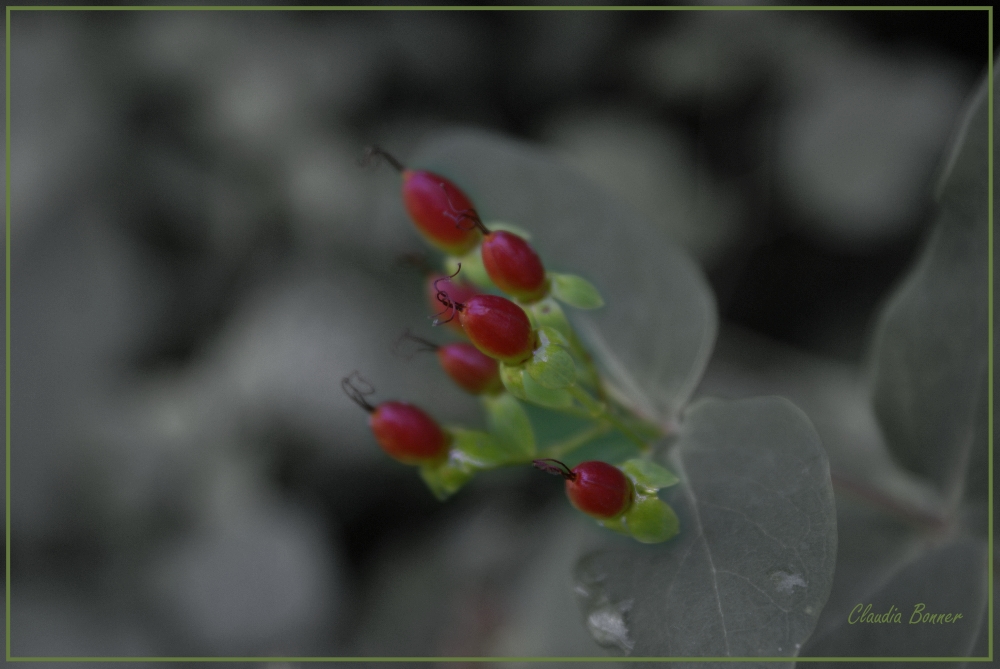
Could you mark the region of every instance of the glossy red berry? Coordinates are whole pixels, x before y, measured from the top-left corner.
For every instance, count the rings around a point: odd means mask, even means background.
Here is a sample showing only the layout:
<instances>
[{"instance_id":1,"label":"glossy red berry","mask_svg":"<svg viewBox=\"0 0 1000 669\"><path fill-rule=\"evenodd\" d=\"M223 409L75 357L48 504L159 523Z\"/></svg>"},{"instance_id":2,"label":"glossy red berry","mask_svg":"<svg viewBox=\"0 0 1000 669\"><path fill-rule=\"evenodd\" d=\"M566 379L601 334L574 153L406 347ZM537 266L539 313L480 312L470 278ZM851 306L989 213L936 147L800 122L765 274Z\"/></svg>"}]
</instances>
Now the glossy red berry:
<instances>
[{"instance_id":1,"label":"glossy red berry","mask_svg":"<svg viewBox=\"0 0 1000 669\"><path fill-rule=\"evenodd\" d=\"M530 303L544 297L548 291L548 283L544 267L539 257L525 240L514 234L502 230L484 234L481 250L482 262L491 280L504 292L523 302Z\"/></svg>"},{"instance_id":2,"label":"glossy red berry","mask_svg":"<svg viewBox=\"0 0 1000 669\"><path fill-rule=\"evenodd\" d=\"M473 207L466 195L453 183L441 176L428 171L407 169L402 172L403 181L402 194L404 206L418 229L429 242L446 253L462 256L480 243L481 233L476 228L461 224L462 217L455 212L471 211Z\"/></svg>"},{"instance_id":3,"label":"glossy red berry","mask_svg":"<svg viewBox=\"0 0 1000 669\"><path fill-rule=\"evenodd\" d=\"M443 274L434 274L429 277L426 284L427 295L432 313L436 315L441 313L443 306L442 302L438 300L438 293L442 291L452 303L465 303L480 292L474 287L461 281L455 281ZM446 323L459 333L464 334L460 321L456 318Z\"/></svg>"},{"instance_id":4,"label":"glossy red berry","mask_svg":"<svg viewBox=\"0 0 1000 669\"><path fill-rule=\"evenodd\" d=\"M378 443L387 454L400 461L409 464L421 464L441 459L447 454L450 438L433 419L417 407L405 402L391 401L380 404L370 415L369 423Z\"/></svg>"},{"instance_id":5,"label":"glossy red berry","mask_svg":"<svg viewBox=\"0 0 1000 669\"><path fill-rule=\"evenodd\" d=\"M464 342L446 344L438 347L436 351L441 365L448 375L461 387L468 392L474 394L494 393L499 391L503 388L499 373L499 366L497 361L478 350L474 345Z\"/></svg>"},{"instance_id":6,"label":"glossy red berry","mask_svg":"<svg viewBox=\"0 0 1000 669\"><path fill-rule=\"evenodd\" d=\"M385 158L402 176L402 197L405 208L421 234L433 245L447 253L455 255L464 255L478 244L482 233L475 227L464 222L474 210L468 197L451 181L441 176L425 170L416 170L407 168L393 156L379 147L373 146L367 149L365 162Z\"/></svg>"},{"instance_id":7,"label":"glossy red berry","mask_svg":"<svg viewBox=\"0 0 1000 669\"><path fill-rule=\"evenodd\" d=\"M408 464L425 464L445 458L452 438L429 416L417 407L405 402L392 401L383 403L376 407L372 406L366 398L375 391L356 371L342 379L342 387L349 398L369 413L369 424L378 443L389 456Z\"/></svg>"},{"instance_id":8,"label":"glossy red berry","mask_svg":"<svg viewBox=\"0 0 1000 669\"><path fill-rule=\"evenodd\" d=\"M474 345L487 356L512 364L519 364L530 357L535 345L535 335L525 311L516 304L503 297L480 293L464 303L455 303L454 308L458 310L458 318L466 334Z\"/></svg>"},{"instance_id":9,"label":"glossy red berry","mask_svg":"<svg viewBox=\"0 0 1000 669\"><path fill-rule=\"evenodd\" d=\"M628 510L633 498L632 484L620 469L602 461L586 461L571 469L557 460L546 459L533 461L534 466L550 473L560 475L564 478L567 495L575 508L591 516L602 519L613 518Z\"/></svg>"}]
</instances>

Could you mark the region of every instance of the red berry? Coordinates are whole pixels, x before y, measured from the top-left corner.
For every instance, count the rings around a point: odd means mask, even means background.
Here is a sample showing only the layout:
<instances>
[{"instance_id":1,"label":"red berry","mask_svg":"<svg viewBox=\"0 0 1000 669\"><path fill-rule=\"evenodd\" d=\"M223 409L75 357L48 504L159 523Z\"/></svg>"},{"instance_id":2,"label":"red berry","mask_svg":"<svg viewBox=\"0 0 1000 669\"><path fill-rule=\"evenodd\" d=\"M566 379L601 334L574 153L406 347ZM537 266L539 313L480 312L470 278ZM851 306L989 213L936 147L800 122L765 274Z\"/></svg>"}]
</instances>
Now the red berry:
<instances>
[{"instance_id":1,"label":"red berry","mask_svg":"<svg viewBox=\"0 0 1000 669\"><path fill-rule=\"evenodd\" d=\"M571 470L575 477L565 481L566 493L574 507L583 512L599 518L612 518L624 512L632 501L632 486L621 470L609 464L599 461L588 461L579 464Z\"/></svg>"},{"instance_id":2,"label":"red berry","mask_svg":"<svg viewBox=\"0 0 1000 669\"><path fill-rule=\"evenodd\" d=\"M534 302L548 294L548 286L544 267L538 256L526 241L517 235L502 230L485 234L481 249L482 262L491 280L503 291L524 302Z\"/></svg>"},{"instance_id":3,"label":"red berry","mask_svg":"<svg viewBox=\"0 0 1000 669\"><path fill-rule=\"evenodd\" d=\"M493 393L503 388L499 373L499 367L496 360L483 354L472 344L461 342L441 346L436 350L439 360L446 373L463 389L473 394Z\"/></svg>"},{"instance_id":4,"label":"red berry","mask_svg":"<svg viewBox=\"0 0 1000 669\"><path fill-rule=\"evenodd\" d=\"M370 414L369 423L377 441L386 453L397 460L409 464L422 464L443 458L448 452L450 438L433 419L417 407L405 402L390 401L381 404Z\"/></svg>"},{"instance_id":5,"label":"red berry","mask_svg":"<svg viewBox=\"0 0 1000 669\"><path fill-rule=\"evenodd\" d=\"M632 484L620 469L602 461L587 461L579 464L570 470L565 464L556 460L544 459L533 461L534 466L550 473L560 475L564 478L567 495L575 508L596 518L607 519L615 517L626 511L631 504L633 495Z\"/></svg>"},{"instance_id":6,"label":"red berry","mask_svg":"<svg viewBox=\"0 0 1000 669\"><path fill-rule=\"evenodd\" d=\"M446 274L434 274L429 277L426 286L427 294L433 315L440 314L443 308L442 303L438 298L438 293L443 291L451 302L464 304L479 292L476 288L468 284L451 280ZM458 319L453 319L447 323L458 332L464 334L461 324Z\"/></svg>"},{"instance_id":7,"label":"red berry","mask_svg":"<svg viewBox=\"0 0 1000 669\"><path fill-rule=\"evenodd\" d=\"M479 294L461 304L456 303L455 308L459 310L458 317L466 334L475 346L489 357L513 364L518 364L531 356L535 343L535 337L529 320L523 309L506 298L487 294Z\"/></svg>"},{"instance_id":8,"label":"red berry","mask_svg":"<svg viewBox=\"0 0 1000 669\"><path fill-rule=\"evenodd\" d=\"M477 228L464 220L463 213L473 212L473 206L464 193L448 179L427 171L406 169L402 173L403 180L402 195L404 205L418 229L430 243L447 253L460 256L468 252L480 241L481 233Z\"/></svg>"}]
</instances>

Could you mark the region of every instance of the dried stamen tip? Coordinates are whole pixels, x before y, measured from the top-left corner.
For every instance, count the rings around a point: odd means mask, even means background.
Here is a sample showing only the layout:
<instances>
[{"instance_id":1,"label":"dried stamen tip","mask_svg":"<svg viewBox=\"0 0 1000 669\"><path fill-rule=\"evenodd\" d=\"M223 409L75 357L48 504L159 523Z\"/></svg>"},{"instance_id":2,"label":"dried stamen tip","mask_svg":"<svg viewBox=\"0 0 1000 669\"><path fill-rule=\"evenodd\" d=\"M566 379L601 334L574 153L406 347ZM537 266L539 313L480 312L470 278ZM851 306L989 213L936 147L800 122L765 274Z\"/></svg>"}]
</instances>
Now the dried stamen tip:
<instances>
[{"instance_id":1,"label":"dried stamen tip","mask_svg":"<svg viewBox=\"0 0 1000 669\"><path fill-rule=\"evenodd\" d=\"M455 221L457 228L464 230L471 230L477 228L485 235L491 234L485 226L475 209L471 208L459 210L455 207L450 198L444 184L439 184L453 213L443 212L442 213ZM462 223L467 220L472 224L467 226Z\"/></svg>"},{"instance_id":2,"label":"dried stamen tip","mask_svg":"<svg viewBox=\"0 0 1000 669\"><path fill-rule=\"evenodd\" d=\"M375 391L372 385L361 376L356 369L348 376L343 378L341 384L346 395L353 401L366 411L370 413L375 412L375 407L368 402L366 397L374 393Z\"/></svg>"},{"instance_id":3,"label":"dried stamen tip","mask_svg":"<svg viewBox=\"0 0 1000 669\"><path fill-rule=\"evenodd\" d=\"M534 467L551 474L562 476L563 478L571 481L576 479L576 475L566 464L554 459L537 459L532 462Z\"/></svg>"},{"instance_id":4,"label":"dried stamen tip","mask_svg":"<svg viewBox=\"0 0 1000 669\"><path fill-rule=\"evenodd\" d=\"M464 309L465 305L451 300L447 293L440 289L439 282L452 279L458 275L461 270L461 264L459 261L456 271L451 275L437 279L433 282L435 290L437 291L436 298L441 304L445 306L445 309L435 315L431 325L438 326L449 322L455 318L456 314ZM440 320L439 317L447 311L451 311L451 315L445 320Z\"/></svg>"},{"instance_id":5,"label":"dried stamen tip","mask_svg":"<svg viewBox=\"0 0 1000 669\"><path fill-rule=\"evenodd\" d=\"M359 160L359 164L363 167L367 167L371 165L377 165L379 160L383 158L399 172L405 171L405 166L393 156L377 145L373 145L365 148L364 156Z\"/></svg>"}]
</instances>

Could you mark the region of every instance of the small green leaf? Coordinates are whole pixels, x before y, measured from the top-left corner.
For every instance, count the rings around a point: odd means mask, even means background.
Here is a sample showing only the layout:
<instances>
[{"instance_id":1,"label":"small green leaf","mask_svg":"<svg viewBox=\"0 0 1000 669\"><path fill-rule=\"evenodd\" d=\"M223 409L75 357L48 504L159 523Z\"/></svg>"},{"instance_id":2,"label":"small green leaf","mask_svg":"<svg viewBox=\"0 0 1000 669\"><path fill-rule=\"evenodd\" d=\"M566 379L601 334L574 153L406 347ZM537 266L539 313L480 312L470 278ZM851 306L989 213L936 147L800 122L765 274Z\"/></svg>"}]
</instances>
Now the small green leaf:
<instances>
[{"instance_id":1,"label":"small green leaf","mask_svg":"<svg viewBox=\"0 0 1000 669\"><path fill-rule=\"evenodd\" d=\"M420 475L436 498L443 501L459 490L473 475L472 471L466 471L459 463L450 457L445 462L429 465L420 466Z\"/></svg>"},{"instance_id":2,"label":"small green leaf","mask_svg":"<svg viewBox=\"0 0 1000 669\"><path fill-rule=\"evenodd\" d=\"M555 330L551 328L540 328L539 333L540 345L535 349L532 359L525 365L525 369L531 377L544 387L550 389L558 389L570 387L576 381L576 365L572 357L560 341L565 342L564 338Z\"/></svg>"},{"instance_id":3,"label":"small green leaf","mask_svg":"<svg viewBox=\"0 0 1000 669\"><path fill-rule=\"evenodd\" d=\"M649 460L638 458L629 460L621 465L623 472L631 478L634 484L653 491L674 485L679 482L679 478L669 470Z\"/></svg>"},{"instance_id":4,"label":"small green leaf","mask_svg":"<svg viewBox=\"0 0 1000 669\"><path fill-rule=\"evenodd\" d=\"M528 374L524 374L522 369L521 377L523 388L527 401L537 404L544 407L559 409L569 409L573 404L573 398L567 390L563 389L550 389L546 388Z\"/></svg>"},{"instance_id":5,"label":"small green leaf","mask_svg":"<svg viewBox=\"0 0 1000 669\"><path fill-rule=\"evenodd\" d=\"M492 232L499 231L505 231L513 234L529 242L532 236L524 229L516 225L501 221L492 221L485 224L488 230Z\"/></svg>"},{"instance_id":6,"label":"small green leaf","mask_svg":"<svg viewBox=\"0 0 1000 669\"><path fill-rule=\"evenodd\" d=\"M548 276L551 282L551 293L558 299L571 306L581 309L595 309L604 305L604 301L598 291L591 283L580 277L574 275L549 272Z\"/></svg>"},{"instance_id":7,"label":"small green leaf","mask_svg":"<svg viewBox=\"0 0 1000 669\"><path fill-rule=\"evenodd\" d=\"M640 542L649 544L663 542L678 534L680 525L677 515L669 505L654 496L650 496L636 499L629 510L623 515L623 522L630 535Z\"/></svg>"},{"instance_id":8,"label":"small green leaf","mask_svg":"<svg viewBox=\"0 0 1000 669\"><path fill-rule=\"evenodd\" d=\"M597 523L603 527L625 535L630 535L630 531L626 526L624 522L624 515L620 515L613 518L598 520Z\"/></svg>"},{"instance_id":9,"label":"small green leaf","mask_svg":"<svg viewBox=\"0 0 1000 669\"><path fill-rule=\"evenodd\" d=\"M495 396L483 396L482 402L486 411L487 423L491 434L511 455L529 457L536 453L536 442L531 423L525 410L517 399L509 393L502 393Z\"/></svg>"},{"instance_id":10,"label":"small green leaf","mask_svg":"<svg viewBox=\"0 0 1000 669\"><path fill-rule=\"evenodd\" d=\"M490 279L483 264L479 247L478 246L463 257L448 256L445 260L444 267L447 274L451 275L459 270L458 264L461 263L460 277L482 289L495 291L496 287Z\"/></svg>"},{"instance_id":11,"label":"small green leaf","mask_svg":"<svg viewBox=\"0 0 1000 669\"><path fill-rule=\"evenodd\" d=\"M526 310L529 316L533 316L537 327L548 327L556 330L565 337L568 341L572 341L575 337L573 328L557 301L550 296L528 306Z\"/></svg>"},{"instance_id":12,"label":"small green leaf","mask_svg":"<svg viewBox=\"0 0 1000 669\"><path fill-rule=\"evenodd\" d=\"M522 376L523 370L523 365L508 365L502 362L499 367L501 380L507 391L517 398L523 400L528 400L528 396L525 390Z\"/></svg>"},{"instance_id":13,"label":"small green leaf","mask_svg":"<svg viewBox=\"0 0 1000 669\"><path fill-rule=\"evenodd\" d=\"M506 445L485 432L453 428L451 431L455 438L450 460L458 468L471 473L478 469L487 469L506 464L512 460L513 454L505 447Z\"/></svg>"}]
</instances>

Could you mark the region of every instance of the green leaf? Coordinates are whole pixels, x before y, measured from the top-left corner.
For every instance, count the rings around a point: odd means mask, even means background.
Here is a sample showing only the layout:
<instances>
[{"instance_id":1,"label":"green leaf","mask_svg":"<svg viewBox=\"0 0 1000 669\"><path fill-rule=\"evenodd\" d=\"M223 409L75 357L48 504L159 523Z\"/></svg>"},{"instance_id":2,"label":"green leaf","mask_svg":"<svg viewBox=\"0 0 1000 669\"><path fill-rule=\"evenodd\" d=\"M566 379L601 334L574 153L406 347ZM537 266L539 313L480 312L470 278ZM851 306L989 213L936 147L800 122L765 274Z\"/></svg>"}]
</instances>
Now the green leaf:
<instances>
[{"instance_id":1,"label":"green leaf","mask_svg":"<svg viewBox=\"0 0 1000 669\"><path fill-rule=\"evenodd\" d=\"M452 428L451 431L455 438L450 460L456 467L472 473L477 469L488 469L509 463L517 454L508 449L506 443L500 442L488 433L478 431Z\"/></svg>"},{"instance_id":2,"label":"green leaf","mask_svg":"<svg viewBox=\"0 0 1000 669\"><path fill-rule=\"evenodd\" d=\"M836 552L836 517L827 461L816 434L805 415L786 400L771 397L728 402L702 399L687 411L668 462L683 482L671 488L666 500L676 512L682 530L673 540L653 547L636 545L591 554L578 563L576 584L587 621L612 607L628 607L621 619L634 656L794 656L811 633L830 591Z\"/></svg>"},{"instance_id":3,"label":"green leaf","mask_svg":"<svg viewBox=\"0 0 1000 669\"><path fill-rule=\"evenodd\" d=\"M504 363L499 364L501 380L506 390L518 399L525 400L529 399L524 387L523 376L523 365L508 365Z\"/></svg>"},{"instance_id":4,"label":"green leaf","mask_svg":"<svg viewBox=\"0 0 1000 669\"><path fill-rule=\"evenodd\" d=\"M432 465L424 465L419 468L420 475L436 498L443 501L455 493L472 478L472 471L464 467L462 463L449 457L449 459L441 463Z\"/></svg>"},{"instance_id":5,"label":"green leaf","mask_svg":"<svg viewBox=\"0 0 1000 669\"><path fill-rule=\"evenodd\" d=\"M944 495L958 500L970 461L985 463L987 448L987 431L979 423L987 411L989 269L988 264L988 109L986 81L973 98L949 156L938 190L940 209L934 229L916 266L891 298L879 317L870 361L873 405L889 449L903 466L933 481Z\"/></svg>"},{"instance_id":6,"label":"green leaf","mask_svg":"<svg viewBox=\"0 0 1000 669\"><path fill-rule=\"evenodd\" d=\"M661 543L670 539L677 535L680 529L680 521L672 508L661 500L653 496L636 500L631 507L623 516L624 523L630 535L640 542L650 544Z\"/></svg>"},{"instance_id":7,"label":"green leaf","mask_svg":"<svg viewBox=\"0 0 1000 669\"><path fill-rule=\"evenodd\" d=\"M558 409L567 409L573 406L573 397L564 389L553 389L547 388L534 379L531 375L522 372L521 377L524 391L527 401L537 404L544 407Z\"/></svg>"},{"instance_id":8,"label":"green leaf","mask_svg":"<svg viewBox=\"0 0 1000 669\"><path fill-rule=\"evenodd\" d=\"M653 491L674 485L680 481L670 470L647 459L637 458L625 462L620 467L632 480L634 484Z\"/></svg>"},{"instance_id":9,"label":"green leaf","mask_svg":"<svg viewBox=\"0 0 1000 669\"><path fill-rule=\"evenodd\" d=\"M640 216L636 212L542 150L508 138L476 131L447 131L427 138L410 161L447 174L461 175L463 187L476 202L479 213L487 219L514 220L533 233L532 245L550 269L585 272L606 303L604 309L570 314L581 336L615 391L643 414L661 422L676 418L691 396L709 359L718 324L714 299L704 276L696 263L667 239L661 229Z\"/></svg>"},{"instance_id":10,"label":"green leaf","mask_svg":"<svg viewBox=\"0 0 1000 669\"><path fill-rule=\"evenodd\" d=\"M567 304L576 308L585 310L594 309L604 306L604 301L598 291L591 283L580 277L570 274L563 274L548 272L548 277L551 283L551 294L558 299Z\"/></svg>"},{"instance_id":11,"label":"green leaf","mask_svg":"<svg viewBox=\"0 0 1000 669\"><path fill-rule=\"evenodd\" d=\"M576 377L576 364L572 357L561 342L565 341L557 331L551 328L540 328L538 334L540 344L533 353L532 359L525 364L525 370L534 380L547 389L555 390L568 387L574 384Z\"/></svg>"},{"instance_id":12,"label":"green leaf","mask_svg":"<svg viewBox=\"0 0 1000 669\"><path fill-rule=\"evenodd\" d=\"M572 326L559 305L552 297L547 297L528 306L525 310L532 316L537 327L548 327L557 330L568 342L572 342L575 333Z\"/></svg>"},{"instance_id":13,"label":"green leaf","mask_svg":"<svg viewBox=\"0 0 1000 669\"><path fill-rule=\"evenodd\" d=\"M487 422L491 435L512 455L528 458L535 454L536 450L535 436L528 416L521 404L511 393L502 393L494 396L483 396L482 402L486 411Z\"/></svg>"}]
</instances>

